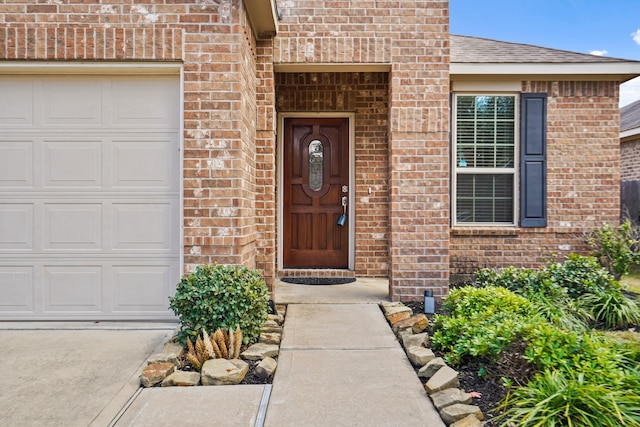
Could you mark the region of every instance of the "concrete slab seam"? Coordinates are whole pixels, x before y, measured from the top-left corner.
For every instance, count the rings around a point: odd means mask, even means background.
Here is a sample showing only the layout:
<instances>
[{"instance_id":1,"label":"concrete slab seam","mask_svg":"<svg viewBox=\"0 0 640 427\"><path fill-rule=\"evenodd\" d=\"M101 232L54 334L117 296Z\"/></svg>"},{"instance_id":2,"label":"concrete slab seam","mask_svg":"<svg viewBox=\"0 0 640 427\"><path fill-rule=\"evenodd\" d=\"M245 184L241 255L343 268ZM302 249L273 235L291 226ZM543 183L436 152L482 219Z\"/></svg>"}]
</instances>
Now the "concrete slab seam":
<instances>
[{"instance_id":1,"label":"concrete slab seam","mask_svg":"<svg viewBox=\"0 0 640 427\"><path fill-rule=\"evenodd\" d=\"M267 384L263 390L260 404L254 427L264 427L266 417L266 413L272 389L272 384Z\"/></svg>"},{"instance_id":2,"label":"concrete slab seam","mask_svg":"<svg viewBox=\"0 0 640 427\"><path fill-rule=\"evenodd\" d=\"M96 426L105 425L107 420L111 420L108 426L111 427L122 417L125 411L139 395L143 389L140 385L140 377L144 368L147 364L147 358L151 355L160 352L166 342L174 336L174 332L167 331L155 347L145 358L128 380L112 398L102 410L95 417L90 424L91 427ZM127 395L129 396L124 404L120 403L125 399ZM112 415L115 411L116 415Z\"/></svg>"},{"instance_id":3,"label":"concrete slab seam","mask_svg":"<svg viewBox=\"0 0 640 427\"><path fill-rule=\"evenodd\" d=\"M114 418L108 425L107 427L114 427L116 424L128 409L142 392L143 388L141 386L131 397L122 408Z\"/></svg>"}]
</instances>

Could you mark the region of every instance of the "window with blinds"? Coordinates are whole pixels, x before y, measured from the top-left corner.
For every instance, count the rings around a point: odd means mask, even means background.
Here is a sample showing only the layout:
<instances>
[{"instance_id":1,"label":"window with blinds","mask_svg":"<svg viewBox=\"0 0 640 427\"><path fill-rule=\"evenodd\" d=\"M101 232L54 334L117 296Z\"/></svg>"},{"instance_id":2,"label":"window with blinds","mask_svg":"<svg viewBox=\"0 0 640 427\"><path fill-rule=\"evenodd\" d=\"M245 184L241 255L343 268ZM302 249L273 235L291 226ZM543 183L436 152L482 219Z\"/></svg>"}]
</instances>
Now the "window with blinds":
<instances>
[{"instance_id":1,"label":"window with blinds","mask_svg":"<svg viewBox=\"0 0 640 427\"><path fill-rule=\"evenodd\" d=\"M515 95L456 95L454 107L455 121L453 141L455 157L454 172L454 220L456 224L515 224L516 152L516 133L517 101Z\"/></svg>"}]
</instances>

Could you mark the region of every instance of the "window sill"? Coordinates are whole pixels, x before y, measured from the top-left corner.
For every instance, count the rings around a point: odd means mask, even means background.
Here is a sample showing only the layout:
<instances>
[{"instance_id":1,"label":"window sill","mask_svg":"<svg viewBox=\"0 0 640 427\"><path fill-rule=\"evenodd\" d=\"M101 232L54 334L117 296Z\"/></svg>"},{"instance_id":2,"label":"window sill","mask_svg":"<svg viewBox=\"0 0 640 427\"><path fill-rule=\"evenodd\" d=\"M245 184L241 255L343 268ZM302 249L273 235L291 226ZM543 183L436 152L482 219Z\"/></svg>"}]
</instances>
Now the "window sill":
<instances>
[{"instance_id":1,"label":"window sill","mask_svg":"<svg viewBox=\"0 0 640 427\"><path fill-rule=\"evenodd\" d=\"M515 227L502 228L494 227L486 227L482 228L474 227L455 227L451 229L451 236L472 236L476 237L480 236L497 237L515 237L519 235L519 228Z\"/></svg>"}]
</instances>

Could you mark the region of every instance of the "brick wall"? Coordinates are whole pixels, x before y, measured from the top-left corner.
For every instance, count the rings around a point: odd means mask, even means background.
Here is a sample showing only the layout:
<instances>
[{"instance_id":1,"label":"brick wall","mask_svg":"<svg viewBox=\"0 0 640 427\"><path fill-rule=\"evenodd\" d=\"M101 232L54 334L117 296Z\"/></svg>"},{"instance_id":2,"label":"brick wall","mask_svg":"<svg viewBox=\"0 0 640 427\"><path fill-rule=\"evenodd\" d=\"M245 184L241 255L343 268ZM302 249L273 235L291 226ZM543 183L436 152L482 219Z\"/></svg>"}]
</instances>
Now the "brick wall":
<instances>
[{"instance_id":1,"label":"brick wall","mask_svg":"<svg viewBox=\"0 0 640 427\"><path fill-rule=\"evenodd\" d=\"M260 40L257 46L257 77L258 81L256 98L257 106L256 163L256 229L257 233L256 250L256 267L262 271L269 286L272 287L276 276L277 232L276 215L277 211L276 194L276 170L274 166L277 164L275 90L275 75L273 65L273 40Z\"/></svg>"},{"instance_id":2,"label":"brick wall","mask_svg":"<svg viewBox=\"0 0 640 427\"><path fill-rule=\"evenodd\" d=\"M388 179L389 209L388 242L389 246L390 295L393 300L420 299L425 288L433 288L436 295L444 295L448 287L449 263L448 251L449 157L448 111L449 79L448 1L442 1L356 1L291 0L280 3L283 18L278 36L274 40L274 64L279 65L302 63L307 65L392 63L389 75L388 156L390 166Z\"/></svg>"},{"instance_id":3,"label":"brick wall","mask_svg":"<svg viewBox=\"0 0 640 427\"><path fill-rule=\"evenodd\" d=\"M640 180L640 137L635 137L637 138L621 142L621 177L622 181L627 181Z\"/></svg>"},{"instance_id":4,"label":"brick wall","mask_svg":"<svg viewBox=\"0 0 640 427\"><path fill-rule=\"evenodd\" d=\"M453 229L451 241L451 261L452 281L462 280L478 268L487 267L504 267L511 265L518 267L536 267L551 257L562 257L572 252L582 253L586 250L581 238L582 231L598 227L605 223L616 224L619 220L620 198L619 169L620 165L618 87L615 82L523 82L522 92L543 92L548 94L547 129L547 202L548 224L547 228L509 229Z\"/></svg>"},{"instance_id":5,"label":"brick wall","mask_svg":"<svg viewBox=\"0 0 640 427\"><path fill-rule=\"evenodd\" d=\"M0 59L11 60L177 61L184 65L184 231L185 270L189 271L199 264L215 262L256 265L256 145L256 93L258 82L256 76L256 42L250 31L242 0L148 2L135 0L104 3L94 0L81 0L68 4L53 2L43 4L15 1L0 4Z\"/></svg>"},{"instance_id":6,"label":"brick wall","mask_svg":"<svg viewBox=\"0 0 640 427\"><path fill-rule=\"evenodd\" d=\"M388 73L354 72L352 73L280 73L276 75L277 110L283 111L334 112L355 112L355 182L356 218L355 263L356 275L363 277L388 277L388 141L387 137L388 121L388 96L389 90Z\"/></svg>"}]
</instances>

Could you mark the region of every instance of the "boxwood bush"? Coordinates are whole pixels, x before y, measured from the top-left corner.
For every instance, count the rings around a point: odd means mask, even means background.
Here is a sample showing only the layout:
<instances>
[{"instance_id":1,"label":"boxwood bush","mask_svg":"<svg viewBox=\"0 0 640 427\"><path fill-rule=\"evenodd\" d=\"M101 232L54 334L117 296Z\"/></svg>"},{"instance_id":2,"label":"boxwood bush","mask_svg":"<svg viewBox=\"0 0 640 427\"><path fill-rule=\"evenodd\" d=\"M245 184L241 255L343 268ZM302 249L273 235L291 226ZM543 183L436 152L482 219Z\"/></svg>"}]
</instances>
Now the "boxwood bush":
<instances>
[{"instance_id":1,"label":"boxwood bush","mask_svg":"<svg viewBox=\"0 0 640 427\"><path fill-rule=\"evenodd\" d=\"M243 344L249 344L255 342L267 317L269 294L265 283L260 273L256 270L251 270L243 266L219 265L205 265L197 267L195 272L184 276L177 286L176 295L170 298L170 307L180 319L179 339L186 343L186 338L193 339L204 330L210 333L218 329L241 328L243 335Z\"/></svg>"}]
</instances>

